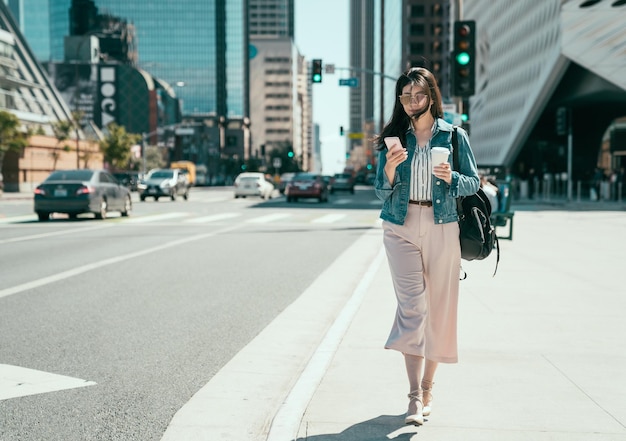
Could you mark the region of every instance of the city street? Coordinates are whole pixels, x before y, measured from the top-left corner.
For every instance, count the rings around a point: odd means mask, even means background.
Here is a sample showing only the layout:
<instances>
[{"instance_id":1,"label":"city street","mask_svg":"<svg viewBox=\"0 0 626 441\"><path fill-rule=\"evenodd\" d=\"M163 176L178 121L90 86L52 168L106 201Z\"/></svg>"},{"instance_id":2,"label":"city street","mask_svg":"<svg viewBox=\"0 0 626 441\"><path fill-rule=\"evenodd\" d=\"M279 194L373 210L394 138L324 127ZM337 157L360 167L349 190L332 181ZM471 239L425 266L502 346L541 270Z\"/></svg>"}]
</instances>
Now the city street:
<instances>
[{"instance_id":1,"label":"city street","mask_svg":"<svg viewBox=\"0 0 626 441\"><path fill-rule=\"evenodd\" d=\"M387 439L466 440L626 440L624 356L623 285L621 278L626 216L616 203L582 204L527 202L516 213L514 241L501 241L501 258L497 276L491 277L496 255L482 262L463 262L469 278L461 283L460 326L460 364L442 367L437 380L436 411L421 428L403 425L406 387L401 358L381 348L393 317L394 301L377 221L379 205L371 189L361 188L353 195L332 195L328 203L233 198L231 189L194 188L189 201L137 202L130 218L35 221L29 199L0 199L0 440L270 440L358 441Z\"/></svg>"},{"instance_id":2,"label":"city street","mask_svg":"<svg viewBox=\"0 0 626 441\"><path fill-rule=\"evenodd\" d=\"M29 199L3 198L0 202L0 440L159 440L175 413L234 356L309 286L314 279L346 248L376 224L379 204L370 188L353 195L333 195L324 205L313 200L287 204L283 197L264 202L257 198L233 199L232 188L194 188L188 201L138 202L134 193L134 210L129 218L113 217L100 222L85 215L74 221L60 215L45 223L37 222Z\"/></svg>"}]
</instances>

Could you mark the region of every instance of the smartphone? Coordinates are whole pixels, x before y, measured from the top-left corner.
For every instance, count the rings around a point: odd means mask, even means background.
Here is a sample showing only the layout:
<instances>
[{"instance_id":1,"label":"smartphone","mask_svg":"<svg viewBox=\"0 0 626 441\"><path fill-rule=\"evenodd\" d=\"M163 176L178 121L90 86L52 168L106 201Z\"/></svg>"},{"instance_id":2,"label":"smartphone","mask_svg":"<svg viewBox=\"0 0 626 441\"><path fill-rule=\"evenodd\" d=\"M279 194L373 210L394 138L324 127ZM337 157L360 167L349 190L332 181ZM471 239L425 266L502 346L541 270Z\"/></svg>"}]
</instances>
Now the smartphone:
<instances>
[{"instance_id":1,"label":"smartphone","mask_svg":"<svg viewBox=\"0 0 626 441\"><path fill-rule=\"evenodd\" d=\"M385 137L384 140L385 144L390 151L394 146L398 146L402 149L402 145L399 137Z\"/></svg>"}]
</instances>

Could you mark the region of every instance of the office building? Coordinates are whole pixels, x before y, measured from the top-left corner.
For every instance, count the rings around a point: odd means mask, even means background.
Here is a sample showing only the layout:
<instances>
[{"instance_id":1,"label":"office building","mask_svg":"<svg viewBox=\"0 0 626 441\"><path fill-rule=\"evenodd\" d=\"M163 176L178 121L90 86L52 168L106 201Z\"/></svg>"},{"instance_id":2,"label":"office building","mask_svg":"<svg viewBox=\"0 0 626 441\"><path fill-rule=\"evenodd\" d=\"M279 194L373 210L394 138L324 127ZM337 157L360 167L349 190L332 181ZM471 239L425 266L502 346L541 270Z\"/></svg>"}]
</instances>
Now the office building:
<instances>
[{"instance_id":1,"label":"office building","mask_svg":"<svg viewBox=\"0 0 626 441\"><path fill-rule=\"evenodd\" d=\"M294 0L249 0L249 16L251 51L250 69L252 157L259 158L269 172L278 173L287 168L285 163L275 168L272 158L279 152L292 151L298 167L304 170L319 169L319 162L315 161L313 141L311 98L311 85L308 75L309 63L298 51L294 42Z\"/></svg>"}]
</instances>

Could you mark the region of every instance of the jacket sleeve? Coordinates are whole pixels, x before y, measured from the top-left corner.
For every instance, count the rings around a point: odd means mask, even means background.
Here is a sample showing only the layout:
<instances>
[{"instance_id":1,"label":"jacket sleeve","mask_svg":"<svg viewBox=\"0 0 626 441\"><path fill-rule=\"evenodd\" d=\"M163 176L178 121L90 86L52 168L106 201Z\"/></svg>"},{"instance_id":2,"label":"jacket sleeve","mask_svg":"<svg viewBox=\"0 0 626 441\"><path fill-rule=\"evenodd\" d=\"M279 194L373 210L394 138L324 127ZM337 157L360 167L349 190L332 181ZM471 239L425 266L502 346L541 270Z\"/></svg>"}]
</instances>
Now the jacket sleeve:
<instances>
[{"instance_id":1,"label":"jacket sleeve","mask_svg":"<svg viewBox=\"0 0 626 441\"><path fill-rule=\"evenodd\" d=\"M458 197L471 195L477 192L480 185L480 181L477 170L476 162L472 151L467 133L464 129L457 127L458 153L458 158L459 162L458 167L453 163L452 181L450 185L450 196L457 198Z\"/></svg>"},{"instance_id":2,"label":"jacket sleeve","mask_svg":"<svg viewBox=\"0 0 626 441\"><path fill-rule=\"evenodd\" d=\"M376 196L383 201L387 200L391 196L398 181L398 174L396 171L394 184L390 183L384 170L386 163L386 156L387 148L383 147L378 153L378 157L376 175L374 183L374 188Z\"/></svg>"}]
</instances>

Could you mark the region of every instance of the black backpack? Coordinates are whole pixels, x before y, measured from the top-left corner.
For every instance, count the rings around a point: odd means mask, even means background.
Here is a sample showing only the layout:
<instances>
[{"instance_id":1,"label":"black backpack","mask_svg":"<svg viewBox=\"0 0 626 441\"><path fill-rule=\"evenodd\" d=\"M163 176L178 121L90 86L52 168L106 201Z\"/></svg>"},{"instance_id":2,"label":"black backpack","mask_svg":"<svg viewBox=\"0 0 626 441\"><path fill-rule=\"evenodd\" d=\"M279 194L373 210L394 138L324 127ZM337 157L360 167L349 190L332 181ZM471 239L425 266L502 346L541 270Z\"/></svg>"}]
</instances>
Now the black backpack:
<instances>
[{"instance_id":1,"label":"black backpack","mask_svg":"<svg viewBox=\"0 0 626 441\"><path fill-rule=\"evenodd\" d=\"M480 187L475 194L457 198L457 209L459 216L459 221L461 252L461 257L466 260L481 260L487 258L495 247L497 251L497 256L496 267L494 271L495 276L499 260L499 244L495 229L491 224L490 219L492 209L489 201L486 195ZM452 136L453 155L454 169L458 171L458 146L457 131L455 126Z\"/></svg>"}]
</instances>

